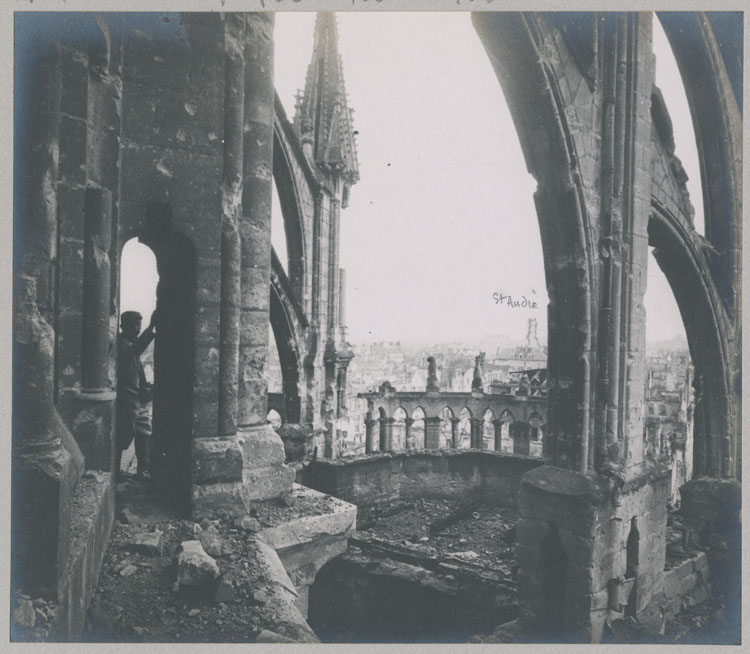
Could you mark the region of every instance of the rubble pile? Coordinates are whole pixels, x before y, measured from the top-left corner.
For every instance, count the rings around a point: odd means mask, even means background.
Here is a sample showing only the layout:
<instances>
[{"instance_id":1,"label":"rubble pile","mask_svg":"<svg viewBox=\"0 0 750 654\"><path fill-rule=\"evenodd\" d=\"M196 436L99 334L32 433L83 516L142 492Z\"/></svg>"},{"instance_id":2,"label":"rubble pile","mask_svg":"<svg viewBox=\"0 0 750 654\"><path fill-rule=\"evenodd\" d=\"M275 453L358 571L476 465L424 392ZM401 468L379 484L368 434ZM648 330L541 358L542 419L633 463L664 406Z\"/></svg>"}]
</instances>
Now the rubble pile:
<instances>
[{"instance_id":1,"label":"rubble pile","mask_svg":"<svg viewBox=\"0 0 750 654\"><path fill-rule=\"evenodd\" d=\"M34 642L48 640L50 635L50 628L54 625L57 612L56 602L39 598L34 598L16 591L11 604L12 610L13 631L14 639L19 641Z\"/></svg>"},{"instance_id":2,"label":"rubble pile","mask_svg":"<svg viewBox=\"0 0 750 654\"><path fill-rule=\"evenodd\" d=\"M197 522L166 517L149 504L149 499L156 501L146 484L120 483L118 502L122 507L115 523L95 594L88 613L87 627L82 640L90 642L283 642L290 637L295 643L310 637L298 629L290 633L272 631L279 609L267 600L274 594L272 575L259 548L258 532L293 515L305 515L322 509L291 496L284 501L257 504L252 513L235 519L202 520Z\"/></svg>"},{"instance_id":3,"label":"rubble pile","mask_svg":"<svg viewBox=\"0 0 750 654\"><path fill-rule=\"evenodd\" d=\"M398 501L386 506L377 506L360 509L358 520L359 533L386 543L402 545L426 556L471 563L512 576L515 572L515 526L518 520L518 513L514 509L442 499L420 499L412 501ZM446 525L446 519L453 513L458 518Z\"/></svg>"}]
</instances>

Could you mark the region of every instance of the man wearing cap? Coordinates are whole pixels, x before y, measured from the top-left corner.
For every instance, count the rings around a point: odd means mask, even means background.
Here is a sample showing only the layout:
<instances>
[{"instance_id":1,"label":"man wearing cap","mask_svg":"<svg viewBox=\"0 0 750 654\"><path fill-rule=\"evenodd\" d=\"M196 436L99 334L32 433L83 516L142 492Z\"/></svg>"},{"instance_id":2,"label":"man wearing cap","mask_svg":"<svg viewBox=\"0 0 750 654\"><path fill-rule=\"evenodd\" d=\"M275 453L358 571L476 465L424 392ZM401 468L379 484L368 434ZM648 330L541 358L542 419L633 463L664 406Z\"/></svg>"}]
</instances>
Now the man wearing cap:
<instances>
[{"instance_id":1,"label":"man wearing cap","mask_svg":"<svg viewBox=\"0 0 750 654\"><path fill-rule=\"evenodd\" d=\"M118 337L117 368L116 445L116 455L115 470L119 479L122 452L128 448L134 439L137 463L137 476L142 479L148 475L148 438L151 432L151 422L146 405L150 400L152 386L148 383L139 357L154 339L156 310L152 315L148 326L141 334L142 317L140 313L133 311L127 311L121 314L120 325L121 331Z\"/></svg>"}]
</instances>

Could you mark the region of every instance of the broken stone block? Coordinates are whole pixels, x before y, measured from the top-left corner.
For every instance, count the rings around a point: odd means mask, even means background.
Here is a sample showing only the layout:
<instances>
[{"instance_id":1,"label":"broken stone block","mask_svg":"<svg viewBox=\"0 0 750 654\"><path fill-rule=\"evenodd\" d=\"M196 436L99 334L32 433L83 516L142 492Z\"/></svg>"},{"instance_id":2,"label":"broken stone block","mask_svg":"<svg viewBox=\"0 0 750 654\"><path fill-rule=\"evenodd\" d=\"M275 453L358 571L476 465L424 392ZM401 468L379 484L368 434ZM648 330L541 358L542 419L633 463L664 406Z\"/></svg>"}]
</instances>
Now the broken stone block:
<instances>
[{"instance_id":1,"label":"broken stone block","mask_svg":"<svg viewBox=\"0 0 750 654\"><path fill-rule=\"evenodd\" d=\"M225 548L224 541L215 526L211 525L199 534L199 539L203 548L207 554L214 557L223 555Z\"/></svg>"},{"instance_id":2,"label":"broken stone block","mask_svg":"<svg viewBox=\"0 0 750 654\"><path fill-rule=\"evenodd\" d=\"M178 554L177 563L178 567L177 580L181 585L203 587L211 586L220 574L219 568L215 560L205 552L199 540L183 541L181 547L182 551Z\"/></svg>"},{"instance_id":3,"label":"broken stone block","mask_svg":"<svg viewBox=\"0 0 750 654\"><path fill-rule=\"evenodd\" d=\"M130 539L123 543L122 548L128 551L142 554L148 556L161 556L163 547L163 532L158 529L151 533L143 533L137 534Z\"/></svg>"},{"instance_id":4,"label":"broken stone block","mask_svg":"<svg viewBox=\"0 0 750 654\"><path fill-rule=\"evenodd\" d=\"M474 560L480 557L476 552L470 550L466 550L468 551L455 552L450 555L452 557L458 558L466 560Z\"/></svg>"},{"instance_id":5,"label":"broken stone block","mask_svg":"<svg viewBox=\"0 0 750 654\"><path fill-rule=\"evenodd\" d=\"M126 507L120 511L119 517L120 521L126 524L137 524L139 521L138 516L136 515Z\"/></svg>"},{"instance_id":6,"label":"broken stone block","mask_svg":"<svg viewBox=\"0 0 750 654\"><path fill-rule=\"evenodd\" d=\"M657 635L664 635L665 629L665 621L663 613L656 604L652 604L638 614L637 621L641 629L648 634Z\"/></svg>"},{"instance_id":7,"label":"broken stone block","mask_svg":"<svg viewBox=\"0 0 750 654\"><path fill-rule=\"evenodd\" d=\"M236 594L233 586L230 580L222 576L218 582L214 596L214 602L217 603L234 601Z\"/></svg>"},{"instance_id":8,"label":"broken stone block","mask_svg":"<svg viewBox=\"0 0 750 654\"><path fill-rule=\"evenodd\" d=\"M45 612L37 608L35 611L35 618L38 624L44 625L48 622L48 618Z\"/></svg>"},{"instance_id":9,"label":"broken stone block","mask_svg":"<svg viewBox=\"0 0 750 654\"><path fill-rule=\"evenodd\" d=\"M201 534L203 530L200 524L194 523L192 529L193 538L195 539L199 539L200 535Z\"/></svg>"},{"instance_id":10,"label":"broken stone block","mask_svg":"<svg viewBox=\"0 0 750 654\"><path fill-rule=\"evenodd\" d=\"M235 520L234 525L246 531L253 533L260 531L260 525L257 519L251 517L246 515Z\"/></svg>"},{"instance_id":11,"label":"broken stone block","mask_svg":"<svg viewBox=\"0 0 750 654\"><path fill-rule=\"evenodd\" d=\"M512 643L520 631L518 621L514 620L500 625L494 630L493 635L497 640L498 643Z\"/></svg>"},{"instance_id":12,"label":"broken stone block","mask_svg":"<svg viewBox=\"0 0 750 654\"><path fill-rule=\"evenodd\" d=\"M281 438L283 443L287 462L294 461L300 461L312 454L314 437L314 431L308 427L297 424L283 424L276 431Z\"/></svg>"},{"instance_id":13,"label":"broken stone block","mask_svg":"<svg viewBox=\"0 0 750 654\"><path fill-rule=\"evenodd\" d=\"M267 629L263 629L260 633L256 639L255 643L297 643L297 641L281 635L273 631Z\"/></svg>"},{"instance_id":14,"label":"broken stone block","mask_svg":"<svg viewBox=\"0 0 750 654\"><path fill-rule=\"evenodd\" d=\"M21 627L30 628L34 628L36 619L35 612L32 601L25 599L20 599L18 606L14 609L13 616L15 624Z\"/></svg>"},{"instance_id":15,"label":"broken stone block","mask_svg":"<svg viewBox=\"0 0 750 654\"><path fill-rule=\"evenodd\" d=\"M137 571L137 567L131 564L130 564L121 569L119 575L125 577L132 575Z\"/></svg>"},{"instance_id":16,"label":"broken stone block","mask_svg":"<svg viewBox=\"0 0 750 654\"><path fill-rule=\"evenodd\" d=\"M284 492L276 498L277 503L282 506L291 507L294 503L294 499L293 495L289 492Z\"/></svg>"}]
</instances>

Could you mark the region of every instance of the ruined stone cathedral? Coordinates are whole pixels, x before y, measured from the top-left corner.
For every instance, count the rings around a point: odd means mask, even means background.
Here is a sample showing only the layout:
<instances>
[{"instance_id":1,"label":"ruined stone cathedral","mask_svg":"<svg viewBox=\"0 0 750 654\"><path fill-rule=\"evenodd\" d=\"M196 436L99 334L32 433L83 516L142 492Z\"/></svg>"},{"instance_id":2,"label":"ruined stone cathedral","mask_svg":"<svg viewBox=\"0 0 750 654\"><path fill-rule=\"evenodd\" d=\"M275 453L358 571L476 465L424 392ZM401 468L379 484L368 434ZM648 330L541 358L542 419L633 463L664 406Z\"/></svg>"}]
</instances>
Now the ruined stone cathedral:
<instances>
[{"instance_id":1,"label":"ruined stone cathedral","mask_svg":"<svg viewBox=\"0 0 750 654\"><path fill-rule=\"evenodd\" d=\"M15 13L11 640L162 642L524 642L662 642L703 610L714 642L731 642L739 634L741 469L742 13L660 12L685 87L700 156L706 230L698 234L668 110L655 81L650 13L476 13L472 19L511 111L528 170L533 175L549 302L548 360L543 389L510 385L494 390L483 382L484 355L478 356L470 394L441 391L431 360L425 392L400 392L388 384L367 395L367 453L343 460L336 422L346 415L347 368L354 355L345 328L345 274L339 263L341 225L359 170L354 127L343 76L334 14L317 14L312 58L291 121L274 91L273 13ZM682 315L695 371L693 478L681 488L682 507L669 513L669 473L644 447L645 315L643 307L649 246L670 284ZM118 396L121 253L132 238L152 249L158 271L149 481L117 483L116 448L123 407ZM470 447L461 450L440 438L440 410L453 405L472 409ZM395 412L422 410L423 447L393 439ZM279 194L289 261L281 262L271 245L272 185ZM266 379L270 322L278 349L284 392L271 397ZM487 448L479 415L497 415ZM512 436L525 450L503 451L500 444ZM266 419L271 407L283 417L278 431Z\"/></svg>"}]
</instances>

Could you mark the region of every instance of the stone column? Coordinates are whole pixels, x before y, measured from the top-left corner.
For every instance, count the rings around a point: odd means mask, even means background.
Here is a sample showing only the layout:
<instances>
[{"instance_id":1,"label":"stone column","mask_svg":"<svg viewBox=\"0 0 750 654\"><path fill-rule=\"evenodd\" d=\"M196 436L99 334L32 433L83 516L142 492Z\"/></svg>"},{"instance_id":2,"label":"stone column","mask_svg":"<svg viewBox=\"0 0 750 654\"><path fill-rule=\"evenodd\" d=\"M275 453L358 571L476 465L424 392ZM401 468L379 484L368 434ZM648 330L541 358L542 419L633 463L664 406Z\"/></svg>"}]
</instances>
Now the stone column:
<instances>
[{"instance_id":1,"label":"stone column","mask_svg":"<svg viewBox=\"0 0 750 654\"><path fill-rule=\"evenodd\" d=\"M483 443L483 420L480 418L471 418L471 437L470 435L472 449L482 449Z\"/></svg>"},{"instance_id":2,"label":"stone column","mask_svg":"<svg viewBox=\"0 0 750 654\"><path fill-rule=\"evenodd\" d=\"M87 394L108 393L111 399L111 386L109 378L109 339L110 269L109 250L111 246L111 193L105 188L87 187L85 194L84 217L84 255L82 341L82 392Z\"/></svg>"},{"instance_id":3,"label":"stone column","mask_svg":"<svg viewBox=\"0 0 750 654\"><path fill-rule=\"evenodd\" d=\"M345 341L346 335L346 310L345 298L346 282L345 269L340 267L339 271L338 312L338 324L341 330L341 339Z\"/></svg>"},{"instance_id":4,"label":"stone column","mask_svg":"<svg viewBox=\"0 0 750 654\"><path fill-rule=\"evenodd\" d=\"M499 418L497 419L493 419L492 423L494 427L494 450L499 452L502 448L501 449L502 437L502 422Z\"/></svg>"},{"instance_id":5,"label":"stone column","mask_svg":"<svg viewBox=\"0 0 750 654\"><path fill-rule=\"evenodd\" d=\"M460 419L455 417L450 419L451 421L451 447L455 449L458 447L459 431L459 427Z\"/></svg>"},{"instance_id":6,"label":"stone column","mask_svg":"<svg viewBox=\"0 0 750 654\"><path fill-rule=\"evenodd\" d=\"M195 438L192 448L192 512L194 517L215 517L219 515L242 515L247 508L243 499L243 456L237 439L238 375L240 332L240 278L241 268L240 223L242 211L243 167L243 129L245 82L245 59L244 54L245 18L243 14L227 13L225 21L225 56L223 172L221 228L221 268L218 420L216 437Z\"/></svg>"},{"instance_id":7,"label":"stone column","mask_svg":"<svg viewBox=\"0 0 750 654\"><path fill-rule=\"evenodd\" d=\"M267 422L267 387L265 369L268 348L271 254L271 214L274 104L273 67L273 13L249 13L245 15L244 68L243 155L242 213L240 221L240 318L237 421L238 437L243 459L243 498L246 502L270 499L290 491L295 473L285 465L283 442Z\"/></svg>"},{"instance_id":8,"label":"stone column","mask_svg":"<svg viewBox=\"0 0 750 654\"><path fill-rule=\"evenodd\" d=\"M430 356L427 358L428 366L428 371L426 389L427 393L438 393L440 389L438 384L437 377L437 370L436 361L434 357Z\"/></svg>"},{"instance_id":9,"label":"stone column","mask_svg":"<svg viewBox=\"0 0 750 654\"><path fill-rule=\"evenodd\" d=\"M394 418L390 417L383 418L380 418L380 452L391 452L393 449L393 430Z\"/></svg>"},{"instance_id":10,"label":"stone column","mask_svg":"<svg viewBox=\"0 0 750 654\"><path fill-rule=\"evenodd\" d=\"M365 420L365 453L370 455L373 451L374 439L374 428L378 421L368 416Z\"/></svg>"},{"instance_id":11,"label":"stone column","mask_svg":"<svg viewBox=\"0 0 750 654\"><path fill-rule=\"evenodd\" d=\"M111 247L112 195L108 189L90 186L85 189L84 204L83 290L81 313L81 388L78 397L79 412L73 418L66 416L66 424L78 424L80 430L91 436L85 440L86 461L88 469L112 470L114 445L112 437L116 393L109 375L110 333L110 305L111 269L109 251Z\"/></svg>"},{"instance_id":12,"label":"stone column","mask_svg":"<svg viewBox=\"0 0 750 654\"><path fill-rule=\"evenodd\" d=\"M72 491L83 469L83 457L61 419L54 404L55 334L45 314L51 307L50 271L57 247L57 204L56 183L58 170L60 109L62 86L59 55L55 54L37 63L37 97L39 101L34 118L34 139L26 163L29 176L28 194L24 199L28 214L15 216L20 259L15 262L13 322L12 448L12 587L27 593L55 598L59 574L64 570L70 543L69 527Z\"/></svg>"},{"instance_id":13,"label":"stone column","mask_svg":"<svg viewBox=\"0 0 750 654\"><path fill-rule=\"evenodd\" d=\"M338 265L339 243L340 202L341 182L336 176L333 181L335 194L330 201L329 226L328 253L328 268L327 273L328 281L327 339L336 342L336 328L339 317L339 269Z\"/></svg>"},{"instance_id":14,"label":"stone column","mask_svg":"<svg viewBox=\"0 0 750 654\"><path fill-rule=\"evenodd\" d=\"M412 424L413 426L414 419L407 417L405 420L405 445L404 449L414 449L411 440Z\"/></svg>"},{"instance_id":15,"label":"stone column","mask_svg":"<svg viewBox=\"0 0 750 654\"><path fill-rule=\"evenodd\" d=\"M425 431L425 450L436 450L440 448L440 437L441 419L438 415L434 417L424 417Z\"/></svg>"},{"instance_id":16,"label":"stone column","mask_svg":"<svg viewBox=\"0 0 750 654\"><path fill-rule=\"evenodd\" d=\"M669 478L662 466L644 462L643 448L645 321L642 298L646 289L652 156L650 100L653 87L653 60L650 19L643 14L614 12L591 17L599 27L589 35L600 39L596 65L600 73L585 111L596 111L601 120L594 128L598 166L582 170L581 194L575 197L547 182L535 195L541 223L559 218L566 204L577 212L580 201L586 203L596 237L579 259L568 255L554 275L549 323L550 423L551 460L559 467L542 466L523 475L519 496L518 553L519 618L524 630L543 633L553 621L558 632L550 637L568 641L600 642L609 613L610 591L627 572L627 537L634 517L640 533L639 563L632 600L636 615L659 596L664 571L666 508ZM576 284L588 315L570 313ZM587 270L591 281L583 281L584 255L593 259ZM545 257L553 261L555 244L545 245ZM593 339L596 349L590 357L583 339ZM583 198L582 188L591 189L596 202ZM570 106L564 109L568 118L581 108ZM571 287L563 304L560 290ZM557 571L566 570L558 584Z\"/></svg>"}]
</instances>

